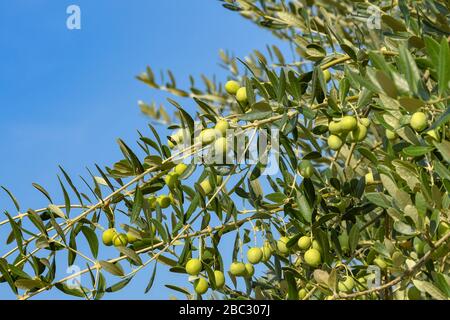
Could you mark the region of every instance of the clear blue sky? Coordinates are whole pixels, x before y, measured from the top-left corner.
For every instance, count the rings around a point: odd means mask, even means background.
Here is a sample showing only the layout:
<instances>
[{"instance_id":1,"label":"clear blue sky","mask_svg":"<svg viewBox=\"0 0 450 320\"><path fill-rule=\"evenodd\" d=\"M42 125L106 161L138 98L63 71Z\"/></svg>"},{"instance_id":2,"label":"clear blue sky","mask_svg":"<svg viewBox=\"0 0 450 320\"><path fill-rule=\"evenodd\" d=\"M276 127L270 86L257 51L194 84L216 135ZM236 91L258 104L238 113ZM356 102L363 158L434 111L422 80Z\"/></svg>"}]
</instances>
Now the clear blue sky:
<instances>
[{"instance_id":1,"label":"clear blue sky","mask_svg":"<svg viewBox=\"0 0 450 320\"><path fill-rule=\"evenodd\" d=\"M229 50L242 58L254 49L264 50L266 44L280 44L271 34L255 26L238 15L222 8L220 2L212 0L162 0L158 1L140 0L127 1L97 0L0 0L0 150L0 184L10 189L19 200L23 209L45 207L49 203L30 184L36 182L42 185L51 193L62 199L56 177L59 163L73 176L79 186L83 184L77 175L87 176L86 167L110 165L122 157L115 141L119 137L135 146L137 128L147 133L148 119L141 114L137 105L137 100L165 102L166 95L145 86L133 78L149 65L155 70L170 69L174 72L181 86L187 86L188 75L214 74L225 81L227 74L218 65L218 53L221 48ZM149 294L144 295L143 291L150 277L151 269L144 270L128 287L117 294L108 294L105 298L128 299L164 299L177 294L163 286L164 282L188 286L186 277L170 274L160 266L155 286ZM66 28L66 7L71 4L80 5L82 13L82 29L71 31ZM7 196L3 192L0 196L0 209L15 213ZM5 284L0 284L0 298L14 298ZM41 295L42 299L65 298L57 290ZM0 228L1 249L4 245L7 228Z\"/></svg>"}]
</instances>

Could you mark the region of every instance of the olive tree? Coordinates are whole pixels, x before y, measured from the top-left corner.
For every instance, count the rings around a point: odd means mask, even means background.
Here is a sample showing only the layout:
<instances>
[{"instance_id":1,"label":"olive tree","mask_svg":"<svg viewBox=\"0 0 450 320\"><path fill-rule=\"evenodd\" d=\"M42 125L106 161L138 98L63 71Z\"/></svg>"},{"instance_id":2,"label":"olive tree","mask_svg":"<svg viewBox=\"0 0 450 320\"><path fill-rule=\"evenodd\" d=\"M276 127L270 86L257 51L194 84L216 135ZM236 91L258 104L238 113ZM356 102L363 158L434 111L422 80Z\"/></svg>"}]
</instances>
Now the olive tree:
<instances>
[{"instance_id":1,"label":"olive tree","mask_svg":"<svg viewBox=\"0 0 450 320\"><path fill-rule=\"evenodd\" d=\"M23 210L11 192L5 188L18 212L7 211L0 227L9 230L6 249L0 260L1 285L9 286L19 299L28 299L47 290L59 290L63 293L89 299L96 299L125 287L139 271L149 270L147 293L158 278L157 266L185 276L186 284L165 284L189 298L244 299L449 299L450 201L449 83L450 79L450 6L448 1L428 0L357 1L309 0L223 0L223 7L269 31L289 45L291 52L284 52L275 46L267 46L266 52L254 51L246 58L235 57L225 52L220 53L221 64L229 74L228 80L202 77L200 86L192 76L190 88L179 88L171 71L157 79L150 67L136 78L153 89L166 91L173 95L166 106L140 102L141 111L151 118L148 132L140 133L136 147L117 141L124 158L107 168L96 167L83 182L84 193L62 168L58 180L63 196L59 203L40 185L33 184L49 201L48 208ZM87 268L58 279L58 270L79 263ZM77 286L69 281L81 275L88 277L91 286ZM163 125L174 134L160 136ZM87 252L81 252L80 240L88 243ZM182 106L195 104L195 114Z\"/></svg>"}]
</instances>

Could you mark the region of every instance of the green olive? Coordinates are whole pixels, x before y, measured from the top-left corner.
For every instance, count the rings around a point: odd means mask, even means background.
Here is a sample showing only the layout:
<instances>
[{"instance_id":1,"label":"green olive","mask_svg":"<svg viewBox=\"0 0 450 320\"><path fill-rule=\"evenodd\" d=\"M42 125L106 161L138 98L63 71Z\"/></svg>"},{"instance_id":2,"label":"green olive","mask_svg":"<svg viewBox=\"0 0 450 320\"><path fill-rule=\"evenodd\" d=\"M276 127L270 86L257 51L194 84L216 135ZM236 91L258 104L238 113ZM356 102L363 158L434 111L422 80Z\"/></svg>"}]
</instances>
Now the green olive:
<instances>
[{"instance_id":1,"label":"green olive","mask_svg":"<svg viewBox=\"0 0 450 320\"><path fill-rule=\"evenodd\" d=\"M351 116L345 116L341 119L340 123L342 130L342 131L349 132L357 128L357 121L355 117Z\"/></svg>"},{"instance_id":2,"label":"green olive","mask_svg":"<svg viewBox=\"0 0 450 320\"><path fill-rule=\"evenodd\" d=\"M170 206L171 202L171 200L169 196L167 195L161 195L157 198L157 202L162 209L164 209Z\"/></svg>"},{"instance_id":3,"label":"green olive","mask_svg":"<svg viewBox=\"0 0 450 320\"><path fill-rule=\"evenodd\" d=\"M113 239L117 232L114 228L112 228L104 231L102 235L102 239L103 243L107 246L111 246L113 243Z\"/></svg>"},{"instance_id":4,"label":"green olive","mask_svg":"<svg viewBox=\"0 0 450 320\"><path fill-rule=\"evenodd\" d=\"M278 251L282 254L286 254L290 251L289 250L287 247L287 243L289 240L289 238L287 237L281 237L277 242L277 247Z\"/></svg>"},{"instance_id":5,"label":"green olive","mask_svg":"<svg viewBox=\"0 0 450 320\"><path fill-rule=\"evenodd\" d=\"M235 95L240 87L239 83L235 81L231 80L225 84L225 89L227 93L231 95Z\"/></svg>"},{"instance_id":6,"label":"green olive","mask_svg":"<svg viewBox=\"0 0 450 320\"><path fill-rule=\"evenodd\" d=\"M185 268L187 273L190 275L195 276L199 274L201 272L202 268L202 264L200 260L195 258L194 259L190 259L186 264Z\"/></svg>"},{"instance_id":7,"label":"green olive","mask_svg":"<svg viewBox=\"0 0 450 320\"><path fill-rule=\"evenodd\" d=\"M328 138L327 142L329 147L333 150L337 150L340 149L343 143L343 142L340 137L339 137L335 135L330 135Z\"/></svg>"},{"instance_id":8,"label":"green olive","mask_svg":"<svg viewBox=\"0 0 450 320\"><path fill-rule=\"evenodd\" d=\"M237 101L243 104L247 103L247 94L246 87L242 87L238 89L236 93L236 97Z\"/></svg>"},{"instance_id":9,"label":"green olive","mask_svg":"<svg viewBox=\"0 0 450 320\"><path fill-rule=\"evenodd\" d=\"M314 171L314 169L310 161L308 160L305 160L301 161L298 167L299 172L302 177L305 178L309 178L313 175Z\"/></svg>"},{"instance_id":10,"label":"green olive","mask_svg":"<svg viewBox=\"0 0 450 320\"><path fill-rule=\"evenodd\" d=\"M188 166L186 164L182 163L179 164L175 166L174 171L177 175L178 173L178 176L182 176L185 171L187 170Z\"/></svg>"},{"instance_id":11,"label":"green olive","mask_svg":"<svg viewBox=\"0 0 450 320\"><path fill-rule=\"evenodd\" d=\"M263 252L260 248L256 247L252 248L250 248L247 253L247 258L249 262L253 264L257 264L262 260L263 256Z\"/></svg>"},{"instance_id":12,"label":"green olive","mask_svg":"<svg viewBox=\"0 0 450 320\"><path fill-rule=\"evenodd\" d=\"M216 123L215 127L215 131L216 129L220 134L222 136L226 136L227 131L229 128L229 123L225 120L220 120Z\"/></svg>"},{"instance_id":13,"label":"green olive","mask_svg":"<svg viewBox=\"0 0 450 320\"><path fill-rule=\"evenodd\" d=\"M195 280L194 285L195 292L200 295L206 293L209 287L209 285L206 279L202 278L198 278L200 279Z\"/></svg>"},{"instance_id":14,"label":"green olive","mask_svg":"<svg viewBox=\"0 0 450 320\"><path fill-rule=\"evenodd\" d=\"M386 129L386 136L388 140L395 140L397 138L397 134L395 132L388 129Z\"/></svg>"},{"instance_id":15,"label":"green olive","mask_svg":"<svg viewBox=\"0 0 450 320\"><path fill-rule=\"evenodd\" d=\"M230 270L229 268L230 273L234 276L245 276L247 271L246 266L244 263L240 262L233 262L230 266Z\"/></svg>"},{"instance_id":16,"label":"green olive","mask_svg":"<svg viewBox=\"0 0 450 320\"><path fill-rule=\"evenodd\" d=\"M128 238L127 235L122 233L123 234L116 234L113 239L113 243L115 247L127 246L128 242Z\"/></svg>"},{"instance_id":17,"label":"green olive","mask_svg":"<svg viewBox=\"0 0 450 320\"><path fill-rule=\"evenodd\" d=\"M216 286L218 289L223 288L223 287L225 283L225 278L223 272L219 270L215 270L214 273L215 282Z\"/></svg>"},{"instance_id":18,"label":"green olive","mask_svg":"<svg viewBox=\"0 0 450 320\"><path fill-rule=\"evenodd\" d=\"M304 255L304 259L307 264L312 267L316 267L320 265L321 261L321 256L320 252L316 249L312 248L312 249L307 250Z\"/></svg>"},{"instance_id":19,"label":"green olive","mask_svg":"<svg viewBox=\"0 0 450 320\"><path fill-rule=\"evenodd\" d=\"M427 117L425 113L421 112L415 112L412 116L410 122L411 127L416 131L419 132L423 131L427 126Z\"/></svg>"},{"instance_id":20,"label":"green olive","mask_svg":"<svg viewBox=\"0 0 450 320\"><path fill-rule=\"evenodd\" d=\"M169 172L164 179L165 182L168 187L172 189L173 188L176 186L179 180L179 174L175 172Z\"/></svg>"},{"instance_id":21,"label":"green olive","mask_svg":"<svg viewBox=\"0 0 450 320\"><path fill-rule=\"evenodd\" d=\"M308 236L303 236L299 238L298 243L298 247L302 250L306 250L310 248L311 244L311 238Z\"/></svg>"}]
</instances>

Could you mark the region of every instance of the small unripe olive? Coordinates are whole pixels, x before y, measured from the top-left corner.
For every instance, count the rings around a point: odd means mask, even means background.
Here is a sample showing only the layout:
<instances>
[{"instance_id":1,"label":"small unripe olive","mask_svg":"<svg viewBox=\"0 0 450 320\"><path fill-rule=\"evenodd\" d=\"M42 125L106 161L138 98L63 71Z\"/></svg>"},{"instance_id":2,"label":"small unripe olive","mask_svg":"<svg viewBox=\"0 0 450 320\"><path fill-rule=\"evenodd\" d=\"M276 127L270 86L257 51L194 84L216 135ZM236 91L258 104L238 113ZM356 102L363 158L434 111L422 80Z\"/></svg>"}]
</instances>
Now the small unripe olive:
<instances>
[{"instance_id":1,"label":"small unripe olive","mask_svg":"<svg viewBox=\"0 0 450 320\"><path fill-rule=\"evenodd\" d=\"M339 291L344 292L351 292L353 289L355 284L353 278L349 276L346 276L344 281L339 281L338 283L338 287Z\"/></svg>"},{"instance_id":2,"label":"small unripe olive","mask_svg":"<svg viewBox=\"0 0 450 320\"><path fill-rule=\"evenodd\" d=\"M388 129L386 129L386 136L388 140L395 140L397 138L397 134L395 132Z\"/></svg>"},{"instance_id":3,"label":"small unripe olive","mask_svg":"<svg viewBox=\"0 0 450 320\"><path fill-rule=\"evenodd\" d=\"M310 161L308 160L305 160L301 161L298 167L299 172L301 176L305 178L309 178L313 175L314 171L313 167Z\"/></svg>"},{"instance_id":4,"label":"small unripe olive","mask_svg":"<svg viewBox=\"0 0 450 320\"><path fill-rule=\"evenodd\" d=\"M366 184L370 184L374 183L374 179L373 174L374 173L370 172L365 175L365 180Z\"/></svg>"},{"instance_id":5,"label":"small unripe olive","mask_svg":"<svg viewBox=\"0 0 450 320\"><path fill-rule=\"evenodd\" d=\"M331 121L328 126L328 129L331 134L338 134L342 132L342 128L340 122L332 121Z\"/></svg>"},{"instance_id":6,"label":"small unripe olive","mask_svg":"<svg viewBox=\"0 0 450 320\"><path fill-rule=\"evenodd\" d=\"M313 248L308 250L307 250L304 255L304 259L307 264L312 267L316 267L320 265L321 261L321 255L319 251Z\"/></svg>"},{"instance_id":7,"label":"small unripe olive","mask_svg":"<svg viewBox=\"0 0 450 320\"><path fill-rule=\"evenodd\" d=\"M157 198L157 202L162 209L164 209L170 206L171 202L171 200L169 196L167 195L161 195Z\"/></svg>"},{"instance_id":8,"label":"small unripe olive","mask_svg":"<svg viewBox=\"0 0 450 320\"><path fill-rule=\"evenodd\" d=\"M236 93L236 97L237 101L243 104L247 103L247 94L246 87L242 87L238 89Z\"/></svg>"},{"instance_id":9,"label":"small unripe olive","mask_svg":"<svg viewBox=\"0 0 450 320\"><path fill-rule=\"evenodd\" d=\"M325 82L327 82L328 83L331 79L331 74L329 70L327 69L323 71Z\"/></svg>"},{"instance_id":10,"label":"small unripe olive","mask_svg":"<svg viewBox=\"0 0 450 320\"><path fill-rule=\"evenodd\" d=\"M246 263L245 266L246 271L245 274L246 277L250 277L250 278L254 276L255 270L253 264L249 263Z\"/></svg>"},{"instance_id":11,"label":"small unripe olive","mask_svg":"<svg viewBox=\"0 0 450 320\"><path fill-rule=\"evenodd\" d=\"M262 261L265 262L269 261L272 255L272 249L269 244L265 244L262 248L263 255L262 257Z\"/></svg>"},{"instance_id":12,"label":"small unripe olive","mask_svg":"<svg viewBox=\"0 0 450 320\"><path fill-rule=\"evenodd\" d=\"M176 146L175 145L172 141L168 139L167 144L170 149L172 149Z\"/></svg>"},{"instance_id":13,"label":"small unripe olive","mask_svg":"<svg viewBox=\"0 0 450 320\"><path fill-rule=\"evenodd\" d=\"M352 131L350 133L350 139L354 142L360 142L364 140L366 138L367 134L367 127L359 123L358 123L356 128Z\"/></svg>"},{"instance_id":14,"label":"small unripe olive","mask_svg":"<svg viewBox=\"0 0 450 320\"><path fill-rule=\"evenodd\" d=\"M322 248L317 240L313 240L312 244L312 248L318 250L321 254L322 252Z\"/></svg>"},{"instance_id":15,"label":"small unripe olive","mask_svg":"<svg viewBox=\"0 0 450 320\"><path fill-rule=\"evenodd\" d=\"M415 112L412 116L410 122L411 127L416 131L419 132L423 131L427 126L427 117L425 113L421 112Z\"/></svg>"},{"instance_id":16,"label":"small unripe olive","mask_svg":"<svg viewBox=\"0 0 450 320\"><path fill-rule=\"evenodd\" d=\"M371 123L370 119L366 118L361 118L360 121L360 123L366 127L369 127Z\"/></svg>"},{"instance_id":17,"label":"small unripe olive","mask_svg":"<svg viewBox=\"0 0 450 320\"><path fill-rule=\"evenodd\" d=\"M355 117L351 116L344 116L340 122L340 123L342 130L348 132L354 130L357 126L357 121Z\"/></svg>"},{"instance_id":18,"label":"small unripe olive","mask_svg":"<svg viewBox=\"0 0 450 320\"><path fill-rule=\"evenodd\" d=\"M340 137L339 137L335 135L330 135L328 138L327 142L329 147L333 150L337 150L340 149L343 143L343 142Z\"/></svg>"},{"instance_id":19,"label":"small unripe olive","mask_svg":"<svg viewBox=\"0 0 450 320\"><path fill-rule=\"evenodd\" d=\"M102 235L102 239L103 243L107 246L111 246L113 243L113 239L117 232L114 228L112 228L104 231Z\"/></svg>"},{"instance_id":20,"label":"small unripe olive","mask_svg":"<svg viewBox=\"0 0 450 320\"><path fill-rule=\"evenodd\" d=\"M156 207L157 200L156 197L152 196L151 195L148 199L149 205L151 209L155 209Z\"/></svg>"},{"instance_id":21,"label":"small unripe olive","mask_svg":"<svg viewBox=\"0 0 450 320\"><path fill-rule=\"evenodd\" d=\"M126 246L127 246L128 242L128 238L126 234L116 234L113 239L113 243L115 247Z\"/></svg>"},{"instance_id":22,"label":"small unripe olive","mask_svg":"<svg viewBox=\"0 0 450 320\"><path fill-rule=\"evenodd\" d=\"M202 278L198 278L200 279L195 280L194 285L195 292L200 295L206 293L209 287L209 285L206 279Z\"/></svg>"},{"instance_id":23,"label":"small unripe olive","mask_svg":"<svg viewBox=\"0 0 450 320\"><path fill-rule=\"evenodd\" d=\"M225 88L226 92L232 95L235 95L240 87L239 83L235 81L231 80L225 84Z\"/></svg>"},{"instance_id":24,"label":"small unripe olive","mask_svg":"<svg viewBox=\"0 0 450 320\"><path fill-rule=\"evenodd\" d=\"M230 266L230 270L229 268L230 273L234 276L242 276L246 275L247 270L245 264L241 262L233 262Z\"/></svg>"},{"instance_id":25,"label":"small unripe olive","mask_svg":"<svg viewBox=\"0 0 450 320\"><path fill-rule=\"evenodd\" d=\"M218 132L214 129L208 128L210 129L205 129L200 132L200 141L205 145L212 143L216 138L218 134Z\"/></svg>"},{"instance_id":26,"label":"small unripe olive","mask_svg":"<svg viewBox=\"0 0 450 320\"><path fill-rule=\"evenodd\" d=\"M215 127L215 131L216 129L220 134L222 136L226 136L227 129L229 128L229 123L225 120L220 120L216 123Z\"/></svg>"},{"instance_id":27,"label":"small unripe olive","mask_svg":"<svg viewBox=\"0 0 450 320\"><path fill-rule=\"evenodd\" d=\"M263 252L260 248L256 247L252 248L250 248L247 253L247 258L249 262L253 264L257 264L262 260L263 256Z\"/></svg>"},{"instance_id":28,"label":"small unripe olive","mask_svg":"<svg viewBox=\"0 0 450 320\"><path fill-rule=\"evenodd\" d=\"M306 250L310 248L311 244L311 238L308 236L303 236L299 238L298 243L298 247L302 250Z\"/></svg>"},{"instance_id":29,"label":"small unripe olive","mask_svg":"<svg viewBox=\"0 0 450 320\"><path fill-rule=\"evenodd\" d=\"M195 259L190 259L186 264L186 268L185 266L186 272L190 275L195 276L199 274L201 272L202 268L202 264L200 260L193 258Z\"/></svg>"},{"instance_id":30,"label":"small unripe olive","mask_svg":"<svg viewBox=\"0 0 450 320\"><path fill-rule=\"evenodd\" d=\"M302 289L299 290L298 295L299 300L303 300L306 296L307 295L307 291L306 290L302 288Z\"/></svg>"},{"instance_id":31,"label":"small unripe olive","mask_svg":"<svg viewBox=\"0 0 450 320\"><path fill-rule=\"evenodd\" d=\"M187 170L188 166L186 164L182 163L179 164L175 166L177 167L174 168L174 172L180 176Z\"/></svg>"},{"instance_id":32,"label":"small unripe olive","mask_svg":"<svg viewBox=\"0 0 450 320\"><path fill-rule=\"evenodd\" d=\"M282 254L286 254L290 251L289 250L286 245L289 240L289 238L285 237L281 237L277 242L277 247L278 251Z\"/></svg>"},{"instance_id":33,"label":"small unripe olive","mask_svg":"<svg viewBox=\"0 0 450 320\"><path fill-rule=\"evenodd\" d=\"M219 270L215 270L214 273L216 287L219 289L223 287L225 283L225 278L223 272Z\"/></svg>"},{"instance_id":34,"label":"small unripe olive","mask_svg":"<svg viewBox=\"0 0 450 320\"><path fill-rule=\"evenodd\" d=\"M164 179L165 182L168 187L171 188L175 187L178 181L179 175L178 173L174 172L169 172Z\"/></svg>"}]
</instances>

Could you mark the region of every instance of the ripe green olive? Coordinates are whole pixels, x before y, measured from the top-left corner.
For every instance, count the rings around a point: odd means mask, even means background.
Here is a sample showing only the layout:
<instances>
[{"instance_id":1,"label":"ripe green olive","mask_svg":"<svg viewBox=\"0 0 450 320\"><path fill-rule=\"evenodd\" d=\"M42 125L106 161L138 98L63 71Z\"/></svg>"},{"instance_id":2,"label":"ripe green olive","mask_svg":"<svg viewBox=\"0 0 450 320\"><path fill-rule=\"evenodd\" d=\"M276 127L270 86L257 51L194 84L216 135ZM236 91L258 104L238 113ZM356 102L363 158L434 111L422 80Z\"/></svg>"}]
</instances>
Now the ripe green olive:
<instances>
[{"instance_id":1,"label":"ripe green olive","mask_svg":"<svg viewBox=\"0 0 450 320\"><path fill-rule=\"evenodd\" d=\"M209 285L206 279L202 278L198 278L200 279L195 280L194 285L195 292L200 295L206 293L209 287Z\"/></svg>"},{"instance_id":2,"label":"ripe green olive","mask_svg":"<svg viewBox=\"0 0 450 320\"><path fill-rule=\"evenodd\" d=\"M373 174L374 173L370 172L365 175L365 180L366 184L372 184L374 183L374 179Z\"/></svg>"},{"instance_id":3,"label":"ripe green olive","mask_svg":"<svg viewBox=\"0 0 450 320\"><path fill-rule=\"evenodd\" d=\"M204 146L205 145L212 143L216 138L218 134L218 133L215 129L209 128L210 129L205 129L200 132L200 140Z\"/></svg>"},{"instance_id":4,"label":"ripe green olive","mask_svg":"<svg viewBox=\"0 0 450 320\"><path fill-rule=\"evenodd\" d=\"M195 258L194 258L192 259L191 259L187 262L185 267L186 271L189 275L195 276L199 274L201 272L202 268L202 264L200 260Z\"/></svg>"},{"instance_id":5,"label":"ripe green olive","mask_svg":"<svg viewBox=\"0 0 450 320\"><path fill-rule=\"evenodd\" d=\"M255 270L253 264L249 263L246 263L245 265L246 273L245 271L245 276L250 278L254 276Z\"/></svg>"},{"instance_id":6,"label":"ripe green olive","mask_svg":"<svg viewBox=\"0 0 450 320\"><path fill-rule=\"evenodd\" d=\"M331 79L331 74L329 70L327 69L323 71L325 82L328 83Z\"/></svg>"},{"instance_id":7,"label":"ripe green olive","mask_svg":"<svg viewBox=\"0 0 450 320\"><path fill-rule=\"evenodd\" d=\"M238 89L236 93L236 97L237 101L243 104L247 103L247 94L246 87L242 87Z\"/></svg>"},{"instance_id":8,"label":"ripe green olive","mask_svg":"<svg viewBox=\"0 0 450 320\"><path fill-rule=\"evenodd\" d=\"M179 174L175 172L169 172L164 179L164 180L166 184L169 188L174 188L178 182L179 180Z\"/></svg>"},{"instance_id":9,"label":"ripe green olive","mask_svg":"<svg viewBox=\"0 0 450 320\"><path fill-rule=\"evenodd\" d=\"M313 240L312 244L312 248L318 250L321 254L322 252L322 248L317 240Z\"/></svg>"},{"instance_id":10,"label":"ripe green olive","mask_svg":"<svg viewBox=\"0 0 450 320\"><path fill-rule=\"evenodd\" d=\"M286 245L289 240L289 238L287 237L281 237L277 242L277 247L278 251L282 254L286 254L290 251L289 250Z\"/></svg>"},{"instance_id":11,"label":"ripe green olive","mask_svg":"<svg viewBox=\"0 0 450 320\"><path fill-rule=\"evenodd\" d=\"M366 118L361 118L360 121L360 123L366 127L366 128L370 126L371 122L370 119Z\"/></svg>"},{"instance_id":12,"label":"ripe green olive","mask_svg":"<svg viewBox=\"0 0 450 320\"><path fill-rule=\"evenodd\" d=\"M263 255L262 257L262 261L265 262L269 261L272 255L272 249L270 245L269 244L265 244L262 248Z\"/></svg>"},{"instance_id":13,"label":"ripe green olive","mask_svg":"<svg viewBox=\"0 0 450 320\"><path fill-rule=\"evenodd\" d=\"M230 269L229 270L232 275L237 277L240 276L245 276L247 271L246 266L244 263L240 262L234 262L230 265Z\"/></svg>"},{"instance_id":14,"label":"ripe green olive","mask_svg":"<svg viewBox=\"0 0 450 320\"><path fill-rule=\"evenodd\" d=\"M320 265L321 261L321 255L319 251L319 250L313 248L308 250L307 250L304 255L304 259L307 264L312 267L316 267Z\"/></svg>"},{"instance_id":15,"label":"ripe green olive","mask_svg":"<svg viewBox=\"0 0 450 320\"><path fill-rule=\"evenodd\" d=\"M328 129L331 134L335 134L336 135L342 132L342 128L340 122L335 121L331 121L328 125Z\"/></svg>"},{"instance_id":16,"label":"ripe green olive","mask_svg":"<svg viewBox=\"0 0 450 320\"><path fill-rule=\"evenodd\" d=\"M227 131L229 128L229 123L225 120L220 120L216 123L215 127L215 131L216 129L220 134L222 136L226 136Z\"/></svg>"},{"instance_id":17,"label":"ripe green olive","mask_svg":"<svg viewBox=\"0 0 450 320\"><path fill-rule=\"evenodd\" d=\"M348 293L352 291L355 285L355 283L352 277L348 276L346 276L344 281L339 281L338 283L338 287L339 291Z\"/></svg>"},{"instance_id":18,"label":"ripe green olive","mask_svg":"<svg viewBox=\"0 0 450 320\"><path fill-rule=\"evenodd\" d=\"M343 143L343 142L340 137L339 137L335 135L330 135L328 138L327 142L329 147L333 150L337 150L340 149Z\"/></svg>"},{"instance_id":19,"label":"ripe green olive","mask_svg":"<svg viewBox=\"0 0 450 320\"><path fill-rule=\"evenodd\" d=\"M184 175L182 174L187 170L188 166L186 164L182 163L176 165L173 172L177 174L178 174L178 176Z\"/></svg>"},{"instance_id":20,"label":"ripe green olive","mask_svg":"<svg viewBox=\"0 0 450 320\"><path fill-rule=\"evenodd\" d=\"M156 197L152 196L151 195L148 199L149 205L151 209L155 209L156 207L157 200Z\"/></svg>"},{"instance_id":21,"label":"ripe green olive","mask_svg":"<svg viewBox=\"0 0 450 320\"><path fill-rule=\"evenodd\" d=\"M302 177L305 178L309 178L313 175L314 171L314 169L310 161L308 160L305 160L301 161L298 167L299 172Z\"/></svg>"},{"instance_id":22,"label":"ripe green olive","mask_svg":"<svg viewBox=\"0 0 450 320\"><path fill-rule=\"evenodd\" d=\"M169 196L167 195L161 195L157 198L157 202L162 209L164 209L170 206L171 202L171 200Z\"/></svg>"},{"instance_id":23,"label":"ripe green olive","mask_svg":"<svg viewBox=\"0 0 450 320\"><path fill-rule=\"evenodd\" d=\"M306 296L307 295L307 291L303 288L299 290L298 295L299 300L303 300Z\"/></svg>"},{"instance_id":24,"label":"ripe green olive","mask_svg":"<svg viewBox=\"0 0 450 320\"><path fill-rule=\"evenodd\" d=\"M340 123L342 131L348 132L353 130L356 129L357 125L357 121L355 117L351 116L345 116L341 119Z\"/></svg>"},{"instance_id":25,"label":"ripe green olive","mask_svg":"<svg viewBox=\"0 0 450 320\"><path fill-rule=\"evenodd\" d=\"M256 247L252 247L254 248L250 248L247 252L247 258L249 262L253 264L257 264L262 260L263 256L263 252L260 248Z\"/></svg>"},{"instance_id":26,"label":"ripe green olive","mask_svg":"<svg viewBox=\"0 0 450 320\"><path fill-rule=\"evenodd\" d=\"M105 246L111 246L113 243L113 239L117 232L114 228L112 228L104 231L102 235L102 240Z\"/></svg>"},{"instance_id":27,"label":"ripe green olive","mask_svg":"<svg viewBox=\"0 0 450 320\"><path fill-rule=\"evenodd\" d=\"M225 283L225 278L223 272L219 270L215 270L214 273L215 283L217 288L219 289L223 288L223 287Z\"/></svg>"},{"instance_id":28,"label":"ripe green olive","mask_svg":"<svg viewBox=\"0 0 450 320\"><path fill-rule=\"evenodd\" d=\"M211 183L210 183L208 178L207 178L200 183L200 187L201 187L204 193L208 195L209 194L212 192L212 188Z\"/></svg>"},{"instance_id":29,"label":"ripe green olive","mask_svg":"<svg viewBox=\"0 0 450 320\"><path fill-rule=\"evenodd\" d=\"M386 136L388 140L395 140L397 138L397 134L393 131L386 129Z\"/></svg>"},{"instance_id":30,"label":"ripe green olive","mask_svg":"<svg viewBox=\"0 0 450 320\"><path fill-rule=\"evenodd\" d=\"M116 234L113 238L113 243L115 247L126 246L127 246L128 242L128 238L126 234L120 233L122 234Z\"/></svg>"},{"instance_id":31,"label":"ripe green olive","mask_svg":"<svg viewBox=\"0 0 450 320\"><path fill-rule=\"evenodd\" d=\"M298 243L298 247L302 250L306 250L310 248L311 244L311 238L308 236L303 236L299 238Z\"/></svg>"},{"instance_id":32,"label":"ripe green olive","mask_svg":"<svg viewBox=\"0 0 450 320\"><path fill-rule=\"evenodd\" d=\"M231 95L235 95L240 87L239 83L235 81L231 80L225 84L225 89L227 93Z\"/></svg>"},{"instance_id":33,"label":"ripe green olive","mask_svg":"<svg viewBox=\"0 0 450 320\"><path fill-rule=\"evenodd\" d=\"M354 142L360 142L364 140L366 138L367 134L367 127L366 127L360 123L358 123L356 128L352 131L350 133L350 139Z\"/></svg>"},{"instance_id":34,"label":"ripe green olive","mask_svg":"<svg viewBox=\"0 0 450 320\"><path fill-rule=\"evenodd\" d=\"M410 122L411 127L416 131L419 132L423 131L427 126L427 117L425 113L421 112L415 112L412 116Z\"/></svg>"}]
</instances>

